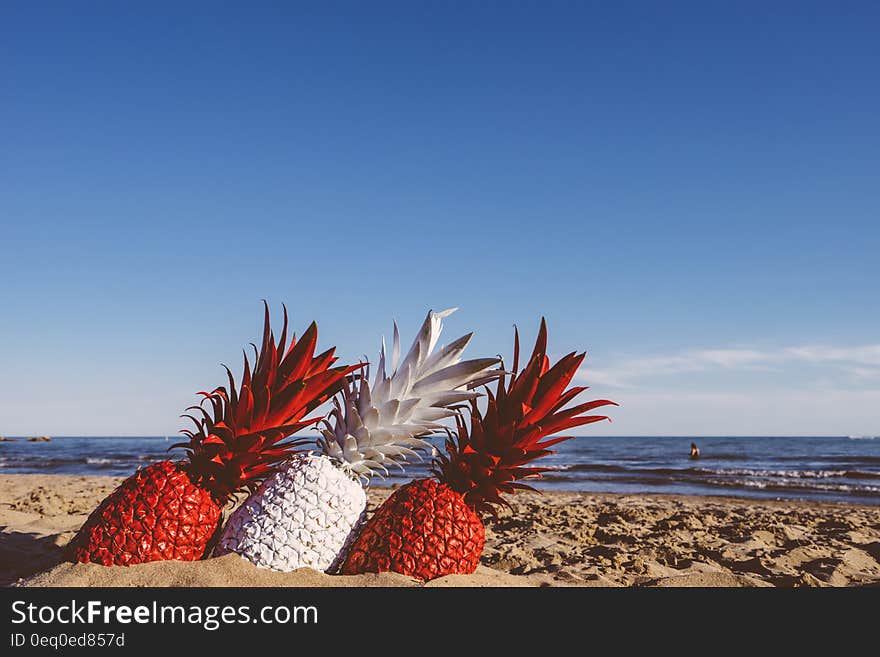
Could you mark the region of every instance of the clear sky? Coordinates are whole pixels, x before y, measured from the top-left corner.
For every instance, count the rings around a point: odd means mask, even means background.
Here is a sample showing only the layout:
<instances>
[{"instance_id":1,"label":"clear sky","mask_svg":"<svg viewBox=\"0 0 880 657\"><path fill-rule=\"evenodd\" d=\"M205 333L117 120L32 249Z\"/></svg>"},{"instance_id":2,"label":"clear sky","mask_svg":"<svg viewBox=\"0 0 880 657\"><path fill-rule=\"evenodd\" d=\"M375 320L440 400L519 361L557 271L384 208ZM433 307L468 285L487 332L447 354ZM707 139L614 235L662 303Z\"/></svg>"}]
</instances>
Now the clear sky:
<instances>
[{"instance_id":1,"label":"clear sky","mask_svg":"<svg viewBox=\"0 0 880 657\"><path fill-rule=\"evenodd\" d=\"M879 434L880 430L880 4L843 2L237 3L4 2L0 12L0 434L171 434L196 391L222 383L220 361L239 366L241 347L259 335L262 299L287 303L299 331L316 318L324 347L335 343L346 360L373 355L395 316L407 341L429 308L462 307L448 322L449 338L475 329L472 354L510 354L514 322L531 341L542 313L548 317L552 352L589 351L580 379L621 404L611 425L589 427L595 434Z\"/></svg>"}]
</instances>

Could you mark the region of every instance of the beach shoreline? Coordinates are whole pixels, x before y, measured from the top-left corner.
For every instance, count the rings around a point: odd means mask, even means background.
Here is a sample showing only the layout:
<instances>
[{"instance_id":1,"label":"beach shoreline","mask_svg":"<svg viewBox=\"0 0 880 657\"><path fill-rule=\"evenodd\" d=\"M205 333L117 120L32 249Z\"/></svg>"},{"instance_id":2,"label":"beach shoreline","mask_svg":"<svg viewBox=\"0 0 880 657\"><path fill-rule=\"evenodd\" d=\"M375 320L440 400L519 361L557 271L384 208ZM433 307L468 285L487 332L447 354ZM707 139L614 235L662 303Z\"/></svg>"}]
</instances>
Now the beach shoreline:
<instances>
[{"instance_id":1,"label":"beach shoreline","mask_svg":"<svg viewBox=\"0 0 880 657\"><path fill-rule=\"evenodd\" d=\"M808 501L764 500L742 497L570 492L521 493L510 498L511 508L500 511L498 520L488 520L486 545L479 570L473 575L444 578L433 583L442 586L839 586L880 585L880 506ZM121 481L120 477L65 475L19 474L0 476L0 585L54 586L411 586L419 583L394 573L348 577L325 575L304 569L291 574L257 569L235 555L193 563L159 562L128 568L62 563L63 549L92 509ZM381 503L394 489L373 487L369 492L370 509Z\"/></svg>"}]
</instances>

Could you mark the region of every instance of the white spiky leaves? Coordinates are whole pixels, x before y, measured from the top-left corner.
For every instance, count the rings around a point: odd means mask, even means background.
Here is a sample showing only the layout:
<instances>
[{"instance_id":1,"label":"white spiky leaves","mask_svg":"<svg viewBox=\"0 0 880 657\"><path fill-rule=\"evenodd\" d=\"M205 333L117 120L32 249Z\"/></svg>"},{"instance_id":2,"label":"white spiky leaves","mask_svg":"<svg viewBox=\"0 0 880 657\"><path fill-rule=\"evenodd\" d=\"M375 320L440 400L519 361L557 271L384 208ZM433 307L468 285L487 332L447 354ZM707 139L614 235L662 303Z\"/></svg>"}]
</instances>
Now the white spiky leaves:
<instances>
[{"instance_id":1,"label":"white spiky leaves","mask_svg":"<svg viewBox=\"0 0 880 657\"><path fill-rule=\"evenodd\" d=\"M341 462L358 476L368 479L379 471L388 472L388 466L399 466L431 446L421 439L444 428L442 420L456 414L455 406L480 396L473 388L497 378L499 371L490 369L501 361L497 358L481 358L462 361L462 355L472 336L467 334L435 350L443 327L443 320L458 309L453 308L440 312L429 312L408 353L398 367L400 351L399 332L395 321L390 364L392 375L386 373L386 346L383 338L375 379L371 388L367 375L350 383L334 401L334 405L318 442L325 454Z\"/></svg>"}]
</instances>

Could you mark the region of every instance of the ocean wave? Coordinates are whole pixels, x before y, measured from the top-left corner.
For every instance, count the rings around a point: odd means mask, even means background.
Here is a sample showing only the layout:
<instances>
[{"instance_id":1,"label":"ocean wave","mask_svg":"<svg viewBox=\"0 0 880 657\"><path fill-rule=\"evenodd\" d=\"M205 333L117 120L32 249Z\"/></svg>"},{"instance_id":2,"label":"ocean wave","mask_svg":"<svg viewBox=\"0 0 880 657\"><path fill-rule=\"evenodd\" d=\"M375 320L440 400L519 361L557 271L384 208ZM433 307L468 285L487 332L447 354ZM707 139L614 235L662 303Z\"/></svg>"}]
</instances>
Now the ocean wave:
<instances>
[{"instance_id":1,"label":"ocean wave","mask_svg":"<svg viewBox=\"0 0 880 657\"><path fill-rule=\"evenodd\" d=\"M615 476L601 476L587 477L577 480L564 476L558 476L553 473L545 473L542 479L546 482L557 484L569 484L588 491L590 483L606 486L623 484L651 488L666 489L674 493L677 486L683 486L702 488L722 488L741 491L756 490L780 493L826 495L843 494L864 497L880 497L880 486L830 480L787 478L764 479L741 477L693 476L636 476L632 473L622 474Z\"/></svg>"},{"instance_id":2,"label":"ocean wave","mask_svg":"<svg viewBox=\"0 0 880 657\"><path fill-rule=\"evenodd\" d=\"M699 467L675 468L635 468L609 464L571 464L553 468L553 472L578 473L623 473L647 476L679 476L698 475L768 477L798 478L811 479L846 478L880 478L880 471L854 470L847 469L825 470L804 469L800 470L746 469L718 469Z\"/></svg>"},{"instance_id":3,"label":"ocean wave","mask_svg":"<svg viewBox=\"0 0 880 657\"><path fill-rule=\"evenodd\" d=\"M575 463L573 464L566 464L553 467L553 471L569 471L573 472L582 471L597 471L620 472L630 471L634 469L623 466L608 464L584 463Z\"/></svg>"},{"instance_id":4,"label":"ocean wave","mask_svg":"<svg viewBox=\"0 0 880 657\"><path fill-rule=\"evenodd\" d=\"M830 492L864 496L875 496L880 494L880 486L861 485L839 483L809 482L798 480L790 480L782 482L766 481L751 479L734 479L730 480L724 479L719 480L713 479L707 479L704 483L725 487L738 487L780 492L792 491L803 492Z\"/></svg>"},{"instance_id":5,"label":"ocean wave","mask_svg":"<svg viewBox=\"0 0 880 657\"><path fill-rule=\"evenodd\" d=\"M753 455L730 453L704 453L701 454L700 461L713 461L717 460L724 461L747 461L755 459ZM622 456L615 458L615 461L626 463L635 463L644 462L646 456L630 456ZM687 456L687 450L683 453Z\"/></svg>"},{"instance_id":6,"label":"ocean wave","mask_svg":"<svg viewBox=\"0 0 880 657\"><path fill-rule=\"evenodd\" d=\"M841 456L837 455L831 456L809 455L803 455L801 456L774 456L771 460L783 462L807 462L805 461L828 463L880 463L880 456L865 455L855 456Z\"/></svg>"},{"instance_id":7,"label":"ocean wave","mask_svg":"<svg viewBox=\"0 0 880 657\"><path fill-rule=\"evenodd\" d=\"M136 468L139 464L132 458L94 457L62 457L44 458L29 456L7 458L1 465L8 467L25 468L23 467L33 468L36 473L44 469L56 469L60 467L73 467L78 466L86 471L90 467L99 469L107 466Z\"/></svg>"},{"instance_id":8,"label":"ocean wave","mask_svg":"<svg viewBox=\"0 0 880 657\"><path fill-rule=\"evenodd\" d=\"M770 477L816 479L837 478L851 476L861 476L860 471L837 470L779 470L757 469L737 469L717 470L696 468L695 471L706 474L729 476ZM865 473L869 476L872 474L876 474L880 475L880 473Z\"/></svg>"}]
</instances>

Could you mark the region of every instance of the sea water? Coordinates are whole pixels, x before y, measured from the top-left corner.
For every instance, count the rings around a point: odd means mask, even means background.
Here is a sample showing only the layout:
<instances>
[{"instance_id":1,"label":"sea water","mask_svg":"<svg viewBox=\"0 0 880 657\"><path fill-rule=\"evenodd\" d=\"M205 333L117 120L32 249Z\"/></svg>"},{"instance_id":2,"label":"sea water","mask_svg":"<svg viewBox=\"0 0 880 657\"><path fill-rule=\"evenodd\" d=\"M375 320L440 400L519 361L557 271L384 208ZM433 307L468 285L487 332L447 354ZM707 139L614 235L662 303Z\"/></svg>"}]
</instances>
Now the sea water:
<instances>
[{"instance_id":1,"label":"sea water","mask_svg":"<svg viewBox=\"0 0 880 657\"><path fill-rule=\"evenodd\" d=\"M692 495L720 495L880 504L880 438L818 437L609 437L583 436L555 446L559 452L537 463L554 469L532 484L539 489L629 493L666 493ZM178 437L53 437L52 442L26 442L22 437L12 442L0 442L0 473L33 473L125 476L156 460L183 458L183 449L168 450ZM376 479L377 484L396 484L430 474L430 454L421 462L413 462L404 474L392 469L386 480ZM700 459L689 458L691 441L699 445ZM442 439L433 442L442 450Z\"/></svg>"}]
</instances>

